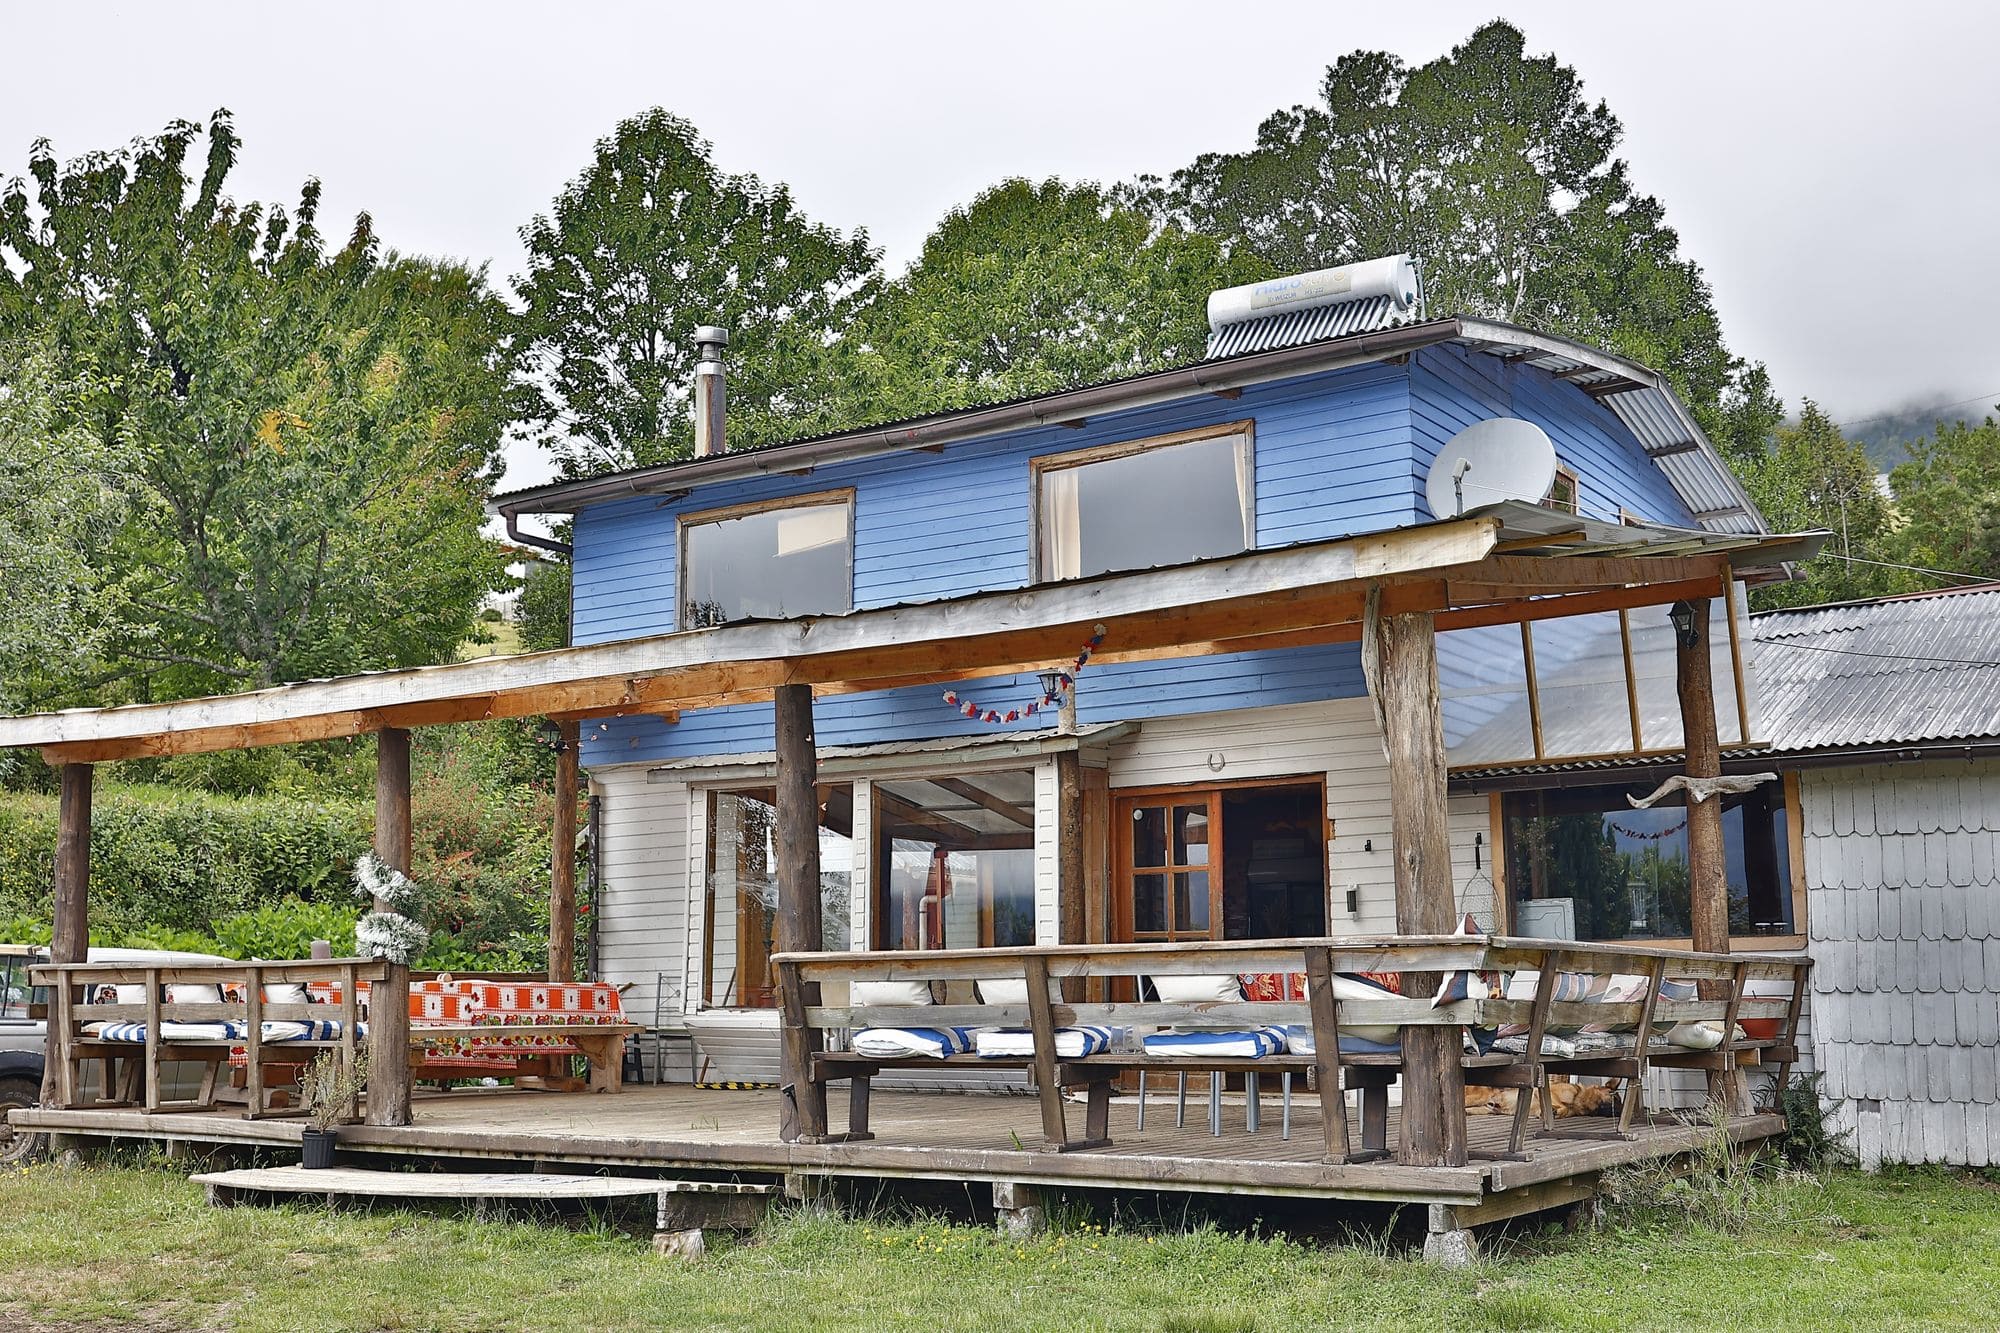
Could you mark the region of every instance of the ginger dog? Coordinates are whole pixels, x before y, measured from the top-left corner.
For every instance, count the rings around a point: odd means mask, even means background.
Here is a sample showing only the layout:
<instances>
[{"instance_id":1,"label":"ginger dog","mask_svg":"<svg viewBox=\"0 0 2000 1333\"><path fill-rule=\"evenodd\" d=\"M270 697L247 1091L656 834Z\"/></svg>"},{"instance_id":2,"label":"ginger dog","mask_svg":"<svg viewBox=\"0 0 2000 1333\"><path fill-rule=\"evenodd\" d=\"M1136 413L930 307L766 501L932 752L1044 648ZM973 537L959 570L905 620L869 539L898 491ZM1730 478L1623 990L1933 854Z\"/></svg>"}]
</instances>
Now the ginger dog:
<instances>
[{"instance_id":1,"label":"ginger dog","mask_svg":"<svg viewBox=\"0 0 2000 1333\"><path fill-rule=\"evenodd\" d=\"M1555 1081L1550 1084L1551 1101L1556 1119L1586 1116L1617 1116L1621 1109L1620 1098L1609 1085L1584 1085L1566 1081ZM1511 1115L1515 1113L1520 1089L1468 1087L1464 1090L1467 1113L1479 1114ZM1539 1094L1531 1093L1530 1111L1539 1115L1541 1109Z\"/></svg>"}]
</instances>

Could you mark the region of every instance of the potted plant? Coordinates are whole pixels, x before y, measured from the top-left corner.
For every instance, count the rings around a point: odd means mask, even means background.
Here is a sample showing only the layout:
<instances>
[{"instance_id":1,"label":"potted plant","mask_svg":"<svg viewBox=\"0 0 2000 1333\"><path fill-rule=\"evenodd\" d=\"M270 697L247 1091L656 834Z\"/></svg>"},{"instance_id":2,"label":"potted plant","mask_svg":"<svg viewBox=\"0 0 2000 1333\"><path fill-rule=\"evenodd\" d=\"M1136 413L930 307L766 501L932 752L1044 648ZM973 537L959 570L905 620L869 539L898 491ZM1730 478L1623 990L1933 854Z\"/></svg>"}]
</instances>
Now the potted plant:
<instances>
[{"instance_id":1,"label":"potted plant","mask_svg":"<svg viewBox=\"0 0 2000 1333\"><path fill-rule=\"evenodd\" d=\"M308 1169L326 1169L333 1167L338 1124L354 1100L366 1089L367 1055L365 1049L356 1051L350 1061L343 1062L337 1049L323 1049L305 1066L299 1077L301 1105L308 1117L308 1126L302 1133L302 1166Z\"/></svg>"}]
</instances>

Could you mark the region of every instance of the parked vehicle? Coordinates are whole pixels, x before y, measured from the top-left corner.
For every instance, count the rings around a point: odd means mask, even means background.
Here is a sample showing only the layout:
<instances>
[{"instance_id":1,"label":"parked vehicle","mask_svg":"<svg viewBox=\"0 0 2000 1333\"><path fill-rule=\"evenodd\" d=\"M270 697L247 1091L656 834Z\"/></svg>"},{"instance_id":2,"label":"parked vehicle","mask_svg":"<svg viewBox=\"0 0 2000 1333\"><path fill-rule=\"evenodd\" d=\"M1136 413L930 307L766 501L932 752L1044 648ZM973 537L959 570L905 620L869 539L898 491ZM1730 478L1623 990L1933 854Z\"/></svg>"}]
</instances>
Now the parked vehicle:
<instances>
[{"instance_id":1,"label":"parked vehicle","mask_svg":"<svg viewBox=\"0 0 2000 1333\"><path fill-rule=\"evenodd\" d=\"M0 944L0 1166L30 1161L40 1150L43 1135L18 1132L6 1122L7 1112L39 1104L45 1064L46 1020L46 989L32 986L28 970L50 958L46 947ZM218 956L187 952L117 948L91 948L87 956L90 962L153 964L228 961Z\"/></svg>"}]
</instances>

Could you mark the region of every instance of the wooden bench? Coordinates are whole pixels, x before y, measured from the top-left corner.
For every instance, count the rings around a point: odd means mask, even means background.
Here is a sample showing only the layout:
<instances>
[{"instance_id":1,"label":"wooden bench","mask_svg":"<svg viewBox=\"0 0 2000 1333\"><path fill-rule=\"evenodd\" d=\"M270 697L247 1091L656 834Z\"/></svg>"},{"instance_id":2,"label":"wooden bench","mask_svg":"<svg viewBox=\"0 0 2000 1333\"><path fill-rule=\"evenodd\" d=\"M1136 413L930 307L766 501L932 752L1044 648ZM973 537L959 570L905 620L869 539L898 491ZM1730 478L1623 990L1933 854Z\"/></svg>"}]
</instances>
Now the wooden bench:
<instances>
[{"instance_id":1,"label":"wooden bench","mask_svg":"<svg viewBox=\"0 0 2000 1333\"><path fill-rule=\"evenodd\" d=\"M869 1137L869 1083L885 1069L980 1066L1030 1069L1040 1102L1045 1141L1056 1152L1105 1146L1112 1081L1122 1071L1307 1074L1321 1107L1327 1161L1364 1161L1387 1153L1388 1093L1404 1069L1398 1052L1342 1052L1342 1028L1445 1026L1486 1030L1522 1028L1523 1051L1469 1051L1460 1062L1467 1085L1519 1089L1505 1156L1521 1154L1533 1104L1540 1101L1543 1133L1559 1133L1550 1109L1549 1076L1556 1072L1625 1080L1628 1091L1615 1132L1629 1136L1648 1067L1721 1069L1775 1061L1780 1085L1796 1055L1795 1036L1810 960L1797 956L1695 954L1687 951L1496 937L1443 936L869 953L775 955L784 1039L791 1067L807 1071L807 1088L797 1090L802 1138L815 1142ZM1153 1055L1121 1050L1066 1060L1053 1054L1056 1028L1092 1024L1213 1031L1300 1024L1313 1030L1315 1053L1243 1058ZM1150 1001L1070 1002L1060 988L1095 978L1232 975L1264 972L1304 973L1307 1000L1174 1004ZM1034 1035L1034 1056L993 1059L970 1055L881 1058L826 1048L829 1033L864 1027L1023 1027ZM1027 1005L824 1006L817 1001L824 982L910 981L936 982L1025 981ZM1414 978L1461 971L1487 977L1530 970L1538 975L1531 997L1510 999L1485 993L1439 1005L1409 995L1341 1001L1331 983L1335 974L1396 972ZM1554 1032L1606 1025L1651 1034L1664 1025L1693 1022L1720 1023L1723 1039L1714 1050L1691 1050L1654 1040L1562 1057L1543 1053L1544 1038ZM1644 999L1628 1002L1556 1000L1553 979L1567 972L1645 979ZM826 1125L826 1083L850 1082L848 1127L838 1135ZM1086 1088L1085 1132L1073 1139L1065 1120L1063 1090ZM1669 979L1693 981L1712 992L1695 999L1662 999L1660 986ZM1351 1148L1345 1092L1361 1094L1361 1147ZM1775 1038L1736 1037L1739 1020L1777 1021ZM1747 995L1749 981L1787 980L1790 994L1766 998Z\"/></svg>"}]
</instances>

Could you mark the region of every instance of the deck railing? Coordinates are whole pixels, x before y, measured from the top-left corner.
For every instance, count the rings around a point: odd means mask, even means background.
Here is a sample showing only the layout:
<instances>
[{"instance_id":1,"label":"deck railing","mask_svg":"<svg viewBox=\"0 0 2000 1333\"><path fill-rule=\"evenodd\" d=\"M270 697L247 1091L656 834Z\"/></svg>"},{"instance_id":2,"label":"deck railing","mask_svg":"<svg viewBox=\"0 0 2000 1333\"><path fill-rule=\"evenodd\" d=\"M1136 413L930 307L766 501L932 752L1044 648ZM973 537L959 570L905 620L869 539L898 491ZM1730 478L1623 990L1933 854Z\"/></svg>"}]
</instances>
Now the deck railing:
<instances>
[{"instance_id":1,"label":"deck railing","mask_svg":"<svg viewBox=\"0 0 2000 1333\"><path fill-rule=\"evenodd\" d=\"M263 1112L266 1053L282 1047L286 1051L335 1050L344 1069L353 1062L360 1038L360 983L379 981L386 970L379 960L347 958L326 960L194 963L139 965L119 963L46 964L30 970L33 983L49 988L48 1062L55 1071L55 1105L67 1109L140 1107L149 1112L207 1109L215 1104L218 1076L233 1049L245 1050L245 1076L251 1114ZM200 1091L193 1099L168 1100L164 1068L175 1061L205 1065ZM280 984L331 987L340 998L335 1004L268 1001L265 987ZM335 1026L330 1034L266 1041L266 1023L329 1023ZM171 1000L168 986L216 987L223 1000ZM93 1025L140 1024L144 1030L137 1040L123 1039ZM100 1060L104 1068L95 1093L86 1093L85 1065ZM123 1004L111 999L116 987L139 988L144 999ZM357 1108L350 1103L343 1118L353 1120Z\"/></svg>"},{"instance_id":2,"label":"deck railing","mask_svg":"<svg viewBox=\"0 0 2000 1333\"><path fill-rule=\"evenodd\" d=\"M1074 1061L1055 1057L1055 1029L1083 1025L1210 1031L1297 1024L1311 1030L1313 1055L1264 1058L1254 1068L1309 1071L1317 1081L1329 1161L1349 1161L1386 1152L1387 1089L1401 1071L1399 1053L1342 1050L1342 1029L1447 1026L1487 1033L1517 1028L1520 1053L1486 1047L1463 1062L1468 1084L1519 1088L1510 1151L1519 1152L1535 1090L1546 1129L1551 1128L1547 1077L1552 1070L1623 1079L1635 1094L1649 1067L1731 1069L1770 1062L1780 1087L1796 1055L1796 1033L1811 961L1801 955L1713 954L1655 947L1492 936L1385 937L774 955L788 1069L815 1072L786 1091L798 1107L802 1139L840 1138L826 1124L825 1082L856 1077L858 1109L865 1119L867 1064L822 1054L846 1030L870 1027L1015 1027L1033 1034L1032 1069L1051 1146L1072 1147L1062 1113L1061 1084L1082 1081L1103 1093L1105 1070L1143 1068L1220 1069L1226 1062L1113 1051ZM1304 1000L1179 1003L1133 999L1073 1003L1062 988L1144 994L1142 978L1271 974L1304 976ZM1431 994L1342 999L1332 982L1337 975L1388 974L1471 974L1467 998L1436 1003ZM819 1003L824 985L872 981L914 981L946 987L945 1002L921 1006ZM1634 1032L1630 1045L1558 1057L1547 1050L1550 1034L1587 1028ZM1637 1000L1576 1000L1560 977L1622 977ZM965 1003L971 982L1026 982L1026 1004ZM1721 1038L1709 1050L1666 1044L1659 1035L1679 1024L1716 1024ZM1348 1148L1345 1090L1362 1090L1363 1148L1357 1155ZM1694 983L1690 998L1662 998L1666 983ZM1627 1133L1639 1095L1627 1095L1618 1130ZM1531 988L1506 982L1526 971L1537 975ZM1777 994L1753 994L1755 984L1775 985ZM1093 1130L1104 1122L1093 1104Z\"/></svg>"}]
</instances>

